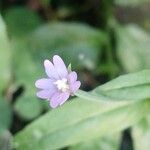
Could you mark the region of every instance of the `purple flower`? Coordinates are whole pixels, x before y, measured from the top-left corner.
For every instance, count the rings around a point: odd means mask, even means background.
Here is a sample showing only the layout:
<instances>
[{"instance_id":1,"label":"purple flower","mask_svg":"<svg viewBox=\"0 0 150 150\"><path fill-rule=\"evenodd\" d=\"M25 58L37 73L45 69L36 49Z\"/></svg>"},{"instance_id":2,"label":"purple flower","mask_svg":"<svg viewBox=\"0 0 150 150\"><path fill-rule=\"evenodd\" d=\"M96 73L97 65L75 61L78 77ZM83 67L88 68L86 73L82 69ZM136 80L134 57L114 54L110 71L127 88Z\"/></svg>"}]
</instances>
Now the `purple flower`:
<instances>
[{"instance_id":1,"label":"purple flower","mask_svg":"<svg viewBox=\"0 0 150 150\"><path fill-rule=\"evenodd\" d=\"M70 95L74 95L74 94L79 88L81 84L80 81L77 81L77 73L74 71L68 71L63 61L58 55L54 55L53 58L53 63L48 60L45 60L44 63L45 71L48 77L40 79L35 82L35 86L39 89L40 89L37 93L37 97L41 98L42 99L46 99L50 102L50 106L53 108L55 108L60 105L61 105L68 99Z\"/></svg>"}]
</instances>

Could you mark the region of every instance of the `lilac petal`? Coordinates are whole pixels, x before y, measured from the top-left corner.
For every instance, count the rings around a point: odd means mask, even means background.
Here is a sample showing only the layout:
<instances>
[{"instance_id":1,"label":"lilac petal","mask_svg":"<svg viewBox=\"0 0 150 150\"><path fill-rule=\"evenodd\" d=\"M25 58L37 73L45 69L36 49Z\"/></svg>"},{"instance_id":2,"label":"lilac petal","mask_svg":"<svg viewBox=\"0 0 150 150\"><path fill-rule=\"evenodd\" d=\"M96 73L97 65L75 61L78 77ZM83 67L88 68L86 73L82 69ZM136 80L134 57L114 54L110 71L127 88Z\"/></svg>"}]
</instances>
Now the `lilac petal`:
<instances>
[{"instance_id":1,"label":"lilac petal","mask_svg":"<svg viewBox=\"0 0 150 150\"><path fill-rule=\"evenodd\" d=\"M36 93L37 97L38 97L42 99L50 99L52 96L56 91L54 90L42 90L38 92L37 91L37 95Z\"/></svg>"},{"instance_id":2,"label":"lilac petal","mask_svg":"<svg viewBox=\"0 0 150 150\"><path fill-rule=\"evenodd\" d=\"M81 82L80 81L76 81L76 82L70 85L71 92L74 93L78 90L81 85Z\"/></svg>"},{"instance_id":3,"label":"lilac petal","mask_svg":"<svg viewBox=\"0 0 150 150\"><path fill-rule=\"evenodd\" d=\"M57 92L58 93L55 93L52 97L50 101L50 105L52 108L56 108L59 104L59 101L61 93Z\"/></svg>"},{"instance_id":4,"label":"lilac petal","mask_svg":"<svg viewBox=\"0 0 150 150\"><path fill-rule=\"evenodd\" d=\"M69 97L69 93L65 92L66 93L62 93L56 92L58 93L55 93L52 97L50 101L50 105L53 109L54 108L58 107L58 105L62 105Z\"/></svg>"},{"instance_id":5,"label":"lilac petal","mask_svg":"<svg viewBox=\"0 0 150 150\"><path fill-rule=\"evenodd\" d=\"M54 66L58 73L61 78L63 77L63 78L67 76L68 72L66 67L63 61L60 56L56 55L53 57L53 60Z\"/></svg>"},{"instance_id":6,"label":"lilac petal","mask_svg":"<svg viewBox=\"0 0 150 150\"><path fill-rule=\"evenodd\" d=\"M59 105L62 105L67 99L68 101L68 99L70 95L68 92L64 92L66 93L63 93L63 98L61 100Z\"/></svg>"},{"instance_id":7,"label":"lilac petal","mask_svg":"<svg viewBox=\"0 0 150 150\"><path fill-rule=\"evenodd\" d=\"M49 60L45 60L44 63L45 71L48 77L50 78L59 79L58 73L57 72L54 66Z\"/></svg>"},{"instance_id":8,"label":"lilac petal","mask_svg":"<svg viewBox=\"0 0 150 150\"><path fill-rule=\"evenodd\" d=\"M77 79L77 73L74 71L70 73L68 77L69 77L69 81L70 83L74 83Z\"/></svg>"},{"instance_id":9,"label":"lilac petal","mask_svg":"<svg viewBox=\"0 0 150 150\"><path fill-rule=\"evenodd\" d=\"M53 83L54 81L50 79L42 78L44 79L40 79L35 82L35 86L40 89L47 89L51 90L51 89L55 88L55 87Z\"/></svg>"}]
</instances>

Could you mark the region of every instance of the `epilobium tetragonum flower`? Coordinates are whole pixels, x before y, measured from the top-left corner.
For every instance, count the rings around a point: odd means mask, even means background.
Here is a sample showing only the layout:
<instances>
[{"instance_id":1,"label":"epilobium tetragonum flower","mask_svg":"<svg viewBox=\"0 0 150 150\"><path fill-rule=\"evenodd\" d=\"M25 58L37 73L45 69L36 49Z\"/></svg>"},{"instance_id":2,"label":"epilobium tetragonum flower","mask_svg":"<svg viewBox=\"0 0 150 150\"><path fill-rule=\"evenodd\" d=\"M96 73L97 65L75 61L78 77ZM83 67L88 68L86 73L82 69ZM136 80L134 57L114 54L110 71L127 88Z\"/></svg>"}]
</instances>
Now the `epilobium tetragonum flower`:
<instances>
[{"instance_id":1,"label":"epilobium tetragonum flower","mask_svg":"<svg viewBox=\"0 0 150 150\"><path fill-rule=\"evenodd\" d=\"M79 88L81 84L80 81L77 81L77 73L74 71L69 71L66 67L62 59L57 55L53 56L53 64L51 61L47 60L44 61L44 63L45 71L48 77L47 78L43 78L36 81L35 86L41 90L37 92L37 96L42 99L46 99L50 102L50 106L53 108L55 108L60 105L61 105L68 99L70 95L74 95L74 94Z\"/></svg>"}]
</instances>

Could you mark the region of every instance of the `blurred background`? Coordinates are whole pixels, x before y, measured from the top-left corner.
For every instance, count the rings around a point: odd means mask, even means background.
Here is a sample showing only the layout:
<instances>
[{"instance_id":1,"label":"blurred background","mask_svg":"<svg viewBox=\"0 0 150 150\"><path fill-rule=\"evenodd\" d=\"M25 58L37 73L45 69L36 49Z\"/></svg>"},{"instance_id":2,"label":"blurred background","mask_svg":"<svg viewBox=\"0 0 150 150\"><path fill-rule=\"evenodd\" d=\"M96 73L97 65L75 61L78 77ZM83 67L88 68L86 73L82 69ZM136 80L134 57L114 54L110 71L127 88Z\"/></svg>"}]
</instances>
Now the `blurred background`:
<instances>
[{"instance_id":1,"label":"blurred background","mask_svg":"<svg viewBox=\"0 0 150 150\"><path fill-rule=\"evenodd\" d=\"M145 69L150 69L150 4L149 0L0 0L0 86L0 150L5 150L10 149L9 144L12 135L23 129L28 124L50 109L47 103L39 100L35 96L36 90L34 86L35 80L45 76L43 65L44 59L51 59L54 54L58 54L63 58L68 66L71 61L72 69L77 71L82 85L81 89L88 91L122 74L138 71ZM121 135L115 143L112 139L97 139L91 142L70 148L73 150L116 150L118 149L123 150L148 150L147 148L141 149L138 144L133 142L133 137L130 129L126 129ZM141 130L136 127L134 135L139 134ZM66 149L71 149L67 147Z\"/></svg>"}]
</instances>

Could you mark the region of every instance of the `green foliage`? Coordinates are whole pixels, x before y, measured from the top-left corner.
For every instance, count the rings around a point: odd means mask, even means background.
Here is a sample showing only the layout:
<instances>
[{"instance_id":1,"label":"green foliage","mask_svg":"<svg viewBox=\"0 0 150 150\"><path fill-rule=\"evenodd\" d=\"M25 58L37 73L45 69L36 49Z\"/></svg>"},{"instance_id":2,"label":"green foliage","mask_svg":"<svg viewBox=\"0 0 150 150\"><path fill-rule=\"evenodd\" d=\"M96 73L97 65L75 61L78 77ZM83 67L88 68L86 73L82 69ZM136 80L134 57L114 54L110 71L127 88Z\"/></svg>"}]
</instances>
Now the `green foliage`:
<instances>
[{"instance_id":1,"label":"green foliage","mask_svg":"<svg viewBox=\"0 0 150 150\"><path fill-rule=\"evenodd\" d=\"M52 55L57 54L61 55L63 59L65 59L67 64L71 63L74 64L73 68L77 69L85 67L89 69L95 69L98 58L100 54L102 48L106 43L107 39L104 33L89 26L77 23L65 23L58 22L54 23L51 23L47 25L43 26L39 28L29 37L28 42L29 47L30 51L32 51L34 56L37 61L42 58L47 58L47 56L51 57Z\"/></svg>"},{"instance_id":2,"label":"green foliage","mask_svg":"<svg viewBox=\"0 0 150 150\"><path fill-rule=\"evenodd\" d=\"M98 58L99 49L105 44L105 35L99 31L87 26L79 24L55 23L51 23L53 24L46 25L35 30L33 33L22 40L18 39L14 39L11 44L13 48L13 69L16 79L16 83L23 86L25 89L24 96L22 96L16 101L15 106L15 111L22 117L29 120L34 118L38 116L41 112L43 108L40 101L35 98L35 93L36 93L34 85L36 79L40 77L45 77L46 75L40 73L44 72L43 65L43 60L51 58L54 54L58 54L62 56L66 60L66 64L73 63L73 68L79 69L84 68L95 69Z\"/></svg>"},{"instance_id":3,"label":"green foliage","mask_svg":"<svg viewBox=\"0 0 150 150\"><path fill-rule=\"evenodd\" d=\"M47 114L27 127L21 132L16 135L15 140L15 144L17 147L17 149L23 149L30 150L34 148L39 149L56 149L88 140L98 137L102 137L107 134L108 135L112 133L117 132L126 128L134 124L142 118L148 111L148 105L150 104L144 101L132 105L124 106L114 109L109 108L109 102L106 106L91 102L85 101L81 99L74 99L73 103L68 103L60 109L55 110ZM76 110L80 107L81 111ZM117 105L115 102L113 106ZM116 126L113 129L112 126ZM107 111L104 109L108 109ZM63 117L65 114L65 118ZM31 139L33 139L31 143ZM126 122L123 121L126 120Z\"/></svg>"},{"instance_id":4,"label":"green foliage","mask_svg":"<svg viewBox=\"0 0 150 150\"><path fill-rule=\"evenodd\" d=\"M134 150L145 150L149 149L150 127L150 60L150 39L149 32L138 26L136 24L149 28L148 16L149 4L148 0L144 0L86 1L49 0L29 1L1 1L0 3L0 11L4 19L0 16L0 150L12 149L11 142L16 150L52 150L65 148L71 150L119 150L122 142L122 131L130 127L134 146ZM53 110L49 108L48 102L37 99L36 95L35 80L46 77L44 70L43 63L44 59L51 59L54 54L60 55L65 62L68 68L77 71L82 84L81 88L89 90L94 87L97 87L89 92L80 90L76 93L76 97L68 101L62 106ZM114 78L117 76L128 72L128 74ZM100 86L99 85L109 80L110 81ZM128 22L134 22L134 25ZM122 25L125 21L126 25Z\"/></svg>"},{"instance_id":5,"label":"green foliage","mask_svg":"<svg viewBox=\"0 0 150 150\"><path fill-rule=\"evenodd\" d=\"M7 130L6 130L2 133L4 134L0 134L0 149L3 150L11 150L12 148L11 141L12 143L12 137L11 133Z\"/></svg>"},{"instance_id":6,"label":"green foliage","mask_svg":"<svg viewBox=\"0 0 150 150\"><path fill-rule=\"evenodd\" d=\"M102 92L106 97L110 97L110 99L119 100L136 100L149 99L150 97L150 91L149 93L150 87L150 80L149 75L150 77L150 72L149 70L145 70L137 73L133 73L128 75L124 75L117 78L105 84L104 85L97 88L93 91L96 93Z\"/></svg>"},{"instance_id":7,"label":"green foliage","mask_svg":"<svg viewBox=\"0 0 150 150\"><path fill-rule=\"evenodd\" d=\"M30 120L38 116L39 116L39 115L42 111L42 106L39 100L36 100L38 99L34 97L36 96L31 96L27 94L24 96L23 96L17 101L16 102L14 106L15 111L23 118L29 120Z\"/></svg>"},{"instance_id":8,"label":"green foliage","mask_svg":"<svg viewBox=\"0 0 150 150\"><path fill-rule=\"evenodd\" d=\"M0 136L2 133L3 132L9 127L10 127L11 121L11 116L12 118L11 112L11 108L9 104L3 99L0 97Z\"/></svg>"},{"instance_id":9,"label":"green foliage","mask_svg":"<svg viewBox=\"0 0 150 150\"><path fill-rule=\"evenodd\" d=\"M104 138L99 138L92 140L81 143L71 147L69 150L117 150L119 149L120 137L118 134L115 134L111 136L102 137Z\"/></svg>"},{"instance_id":10,"label":"green foliage","mask_svg":"<svg viewBox=\"0 0 150 150\"><path fill-rule=\"evenodd\" d=\"M36 98L34 93L36 92L34 85L35 81L39 75L42 70L43 69L39 69L38 71L39 66L37 65L36 64L32 58L27 48L26 50L26 46L27 47L23 42L16 40L17 41L13 41L12 44L14 50L13 57L14 58L13 65L13 70L17 79L16 82L17 85L19 85L23 86L25 90L23 94L23 96L19 97L19 98L15 103L14 107L16 112L22 117L25 119L30 120L38 116L42 111L42 106L39 100ZM20 53L20 55L17 54Z\"/></svg>"},{"instance_id":11,"label":"green foliage","mask_svg":"<svg viewBox=\"0 0 150 150\"><path fill-rule=\"evenodd\" d=\"M138 6L144 3L148 3L150 1L148 0L115 0L115 3L122 6L137 6L138 4Z\"/></svg>"},{"instance_id":12,"label":"green foliage","mask_svg":"<svg viewBox=\"0 0 150 150\"><path fill-rule=\"evenodd\" d=\"M103 85L96 88L96 89L89 93L82 91L79 90L76 94L78 96L84 99L92 100L97 101L101 100L108 101L118 101L123 100L126 102L130 101L135 100L149 99L150 95L149 93L150 87L150 80L149 75L150 77L150 72L149 70L145 70L140 72L124 75L123 75Z\"/></svg>"},{"instance_id":13,"label":"green foliage","mask_svg":"<svg viewBox=\"0 0 150 150\"><path fill-rule=\"evenodd\" d=\"M10 78L10 52L11 52L10 50L9 43L6 31L6 27L0 15L0 70L1 68L0 73L0 94L4 89L5 87L6 89L6 85L7 85Z\"/></svg>"},{"instance_id":14,"label":"green foliage","mask_svg":"<svg viewBox=\"0 0 150 150\"><path fill-rule=\"evenodd\" d=\"M5 20L8 27L9 34L12 36L16 36L19 37L23 35L27 35L26 34L31 32L34 29L40 25L42 21L41 20L39 16L33 11L25 7L15 7L8 9L5 15Z\"/></svg>"},{"instance_id":15,"label":"green foliage","mask_svg":"<svg viewBox=\"0 0 150 150\"><path fill-rule=\"evenodd\" d=\"M116 98L118 95L120 102L108 101L101 99L101 93L96 90L98 95L100 96L100 101L93 101L94 98L89 101L89 93L86 98L84 94L84 99L80 98L76 98L66 104L60 108L54 110L49 112L43 116L39 119L38 119L28 126L22 131L15 136L15 144L17 147L17 149L24 149L29 150L34 148L39 149L56 149L81 142L99 137L103 137L104 135L108 135L122 130L136 123L146 115L149 113L149 108L150 104L149 101L150 95L145 101L145 98L141 99L141 101L135 101L133 100L129 101L125 101L125 102L121 100L119 95L117 92ZM126 75L125 77L129 80L132 75ZM110 86L109 90L102 91L107 94L112 87ZM134 74L135 78L135 83L137 74ZM142 77L144 75L140 76L138 72L138 77ZM78 96L82 98L82 93ZM31 138L35 140L30 141ZM146 76L145 74L145 78L149 78ZM123 84L121 88L124 88ZM128 89L130 92L130 87ZM49 125L47 128L47 124ZM124 82L124 80L121 81ZM137 82L138 84L138 79ZM150 85L149 88L150 90Z\"/></svg>"},{"instance_id":16,"label":"green foliage","mask_svg":"<svg viewBox=\"0 0 150 150\"><path fill-rule=\"evenodd\" d=\"M118 53L118 57L123 66L127 72L132 72L143 69L150 69L150 63L149 59L150 53L150 41L149 34L148 34L136 25L127 25L129 26L121 27L117 27L116 31L117 33L117 39L118 47L117 49Z\"/></svg>"},{"instance_id":17,"label":"green foliage","mask_svg":"<svg viewBox=\"0 0 150 150\"><path fill-rule=\"evenodd\" d=\"M149 115L145 117L137 124L138 125L133 126L132 132L132 136L134 140L134 146L136 150L148 150L150 146L150 141L149 143L150 135L150 117Z\"/></svg>"}]
</instances>

